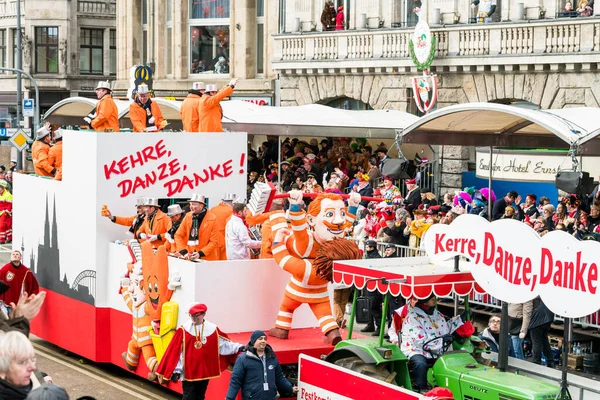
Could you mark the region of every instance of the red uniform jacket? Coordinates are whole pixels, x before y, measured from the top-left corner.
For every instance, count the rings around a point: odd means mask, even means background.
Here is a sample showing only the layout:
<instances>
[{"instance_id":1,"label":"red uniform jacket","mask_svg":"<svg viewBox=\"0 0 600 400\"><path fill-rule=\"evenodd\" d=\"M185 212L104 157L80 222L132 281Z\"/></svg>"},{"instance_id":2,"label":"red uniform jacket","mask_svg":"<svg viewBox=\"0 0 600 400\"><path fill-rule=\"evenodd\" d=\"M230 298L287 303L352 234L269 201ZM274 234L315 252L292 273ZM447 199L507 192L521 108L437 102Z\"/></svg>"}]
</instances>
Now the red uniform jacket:
<instances>
[{"instance_id":1,"label":"red uniform jacket","mask_svg":"<svg viewBox=\"0 0 600 400\"><path fill-rule=\"evenodd\" d=\"M205 329L203 336L200 330L191 335L188 331L193 325L190 321L177 329L155 372L166 379L170 378L181 357L184 371L182 379L188 381L194 381L210 379L220 377L221 373L228 367L230 361L235 361L230 357L225 357L220 354L220 339L229 341L227 335L223 333L212 322L204 321ZM203 343L200 348L195 348L194 343L199 340Z\"/></svg>"},{"instance_id":2,"label":"red uniform jacket","mask_svg":"<svg viewBox=\"0 0 600 400\"><path fill-rule=\"evenodd\" d=\"M9 262L0 269L0 279L10 286L8 290L4 294L0 294L0 300L4 301L6 304L17 303L22 292L25 292L29 295L39 293L39 286L36 278L30 270L21 263L17 268L11 263Z\"/></svg>"}]
</instances>

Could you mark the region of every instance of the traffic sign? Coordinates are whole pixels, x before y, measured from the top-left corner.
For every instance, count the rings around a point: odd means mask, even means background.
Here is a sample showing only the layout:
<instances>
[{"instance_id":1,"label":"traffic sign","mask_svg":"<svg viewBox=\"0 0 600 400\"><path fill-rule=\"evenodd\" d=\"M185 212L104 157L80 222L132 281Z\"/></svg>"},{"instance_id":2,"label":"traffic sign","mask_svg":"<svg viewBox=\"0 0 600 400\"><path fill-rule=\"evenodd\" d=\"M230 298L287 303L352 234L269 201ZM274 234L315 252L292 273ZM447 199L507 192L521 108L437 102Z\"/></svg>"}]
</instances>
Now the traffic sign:
<instances>
[{"instance_id":1,"label":"traffic sign","mask_svg":"<svg viewBox=\"0 0 600 400\"><path fill-rule=\"evenodd\" d=\"M8 133L7 134L7 129L5 128L0 128L0 137L5 137L3 138L7 137Z\"/></svg>"},{"instance_id":2,"label":"traffic sign","mask_svg":"<svg viewBox=\"0 0 600 400\"><path fill-rule=\"evenodd\" d=\"M23 129L18 129L9 139L10 143L16 148L20 151L21 151L27 146L29 138Z\"/></svg>"},{"instance_id":3,"label":"traffic sign","mask_svg":"<svg viewBox=\"0 0 600 400\"><path fill-rule=\"evenodd\" d=\"M33 117L34 115L34 100L32 99L24 99L23 102L23 116L26 117Z\"/></svg>"}]
</instances>

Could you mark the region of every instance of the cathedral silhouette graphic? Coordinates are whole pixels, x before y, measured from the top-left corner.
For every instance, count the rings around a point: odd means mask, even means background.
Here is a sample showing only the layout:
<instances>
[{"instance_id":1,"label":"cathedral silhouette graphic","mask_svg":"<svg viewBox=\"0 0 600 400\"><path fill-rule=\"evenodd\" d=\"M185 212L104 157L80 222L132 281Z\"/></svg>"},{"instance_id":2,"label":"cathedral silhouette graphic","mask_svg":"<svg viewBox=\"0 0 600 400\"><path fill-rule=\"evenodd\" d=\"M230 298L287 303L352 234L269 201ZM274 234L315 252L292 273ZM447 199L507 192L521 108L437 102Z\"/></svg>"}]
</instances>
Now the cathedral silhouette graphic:
<instances>
[{"instance_id":1,"label":"cathedral silhouette graphic","mask_svg":"<svg viewBox=\"0 0 600 400\"><path fill-rule=\"evenodd\" d=\"M58 241L58 230L56 214L56 201L54 198L52 225L51 229L50 226L48 196L46 194L46 210L44 222L44 235L43 240L38 244L37 253L37 261L34 255L34 248L31 249L30 258L30 268L34 273L38 281L40 286L46 289L95 306L95 271L84 270L73 280L73 284L69 286L69 282L66 273L65 273L61 281L60 270L60 253Z\"/></svg>"}]
</instances>

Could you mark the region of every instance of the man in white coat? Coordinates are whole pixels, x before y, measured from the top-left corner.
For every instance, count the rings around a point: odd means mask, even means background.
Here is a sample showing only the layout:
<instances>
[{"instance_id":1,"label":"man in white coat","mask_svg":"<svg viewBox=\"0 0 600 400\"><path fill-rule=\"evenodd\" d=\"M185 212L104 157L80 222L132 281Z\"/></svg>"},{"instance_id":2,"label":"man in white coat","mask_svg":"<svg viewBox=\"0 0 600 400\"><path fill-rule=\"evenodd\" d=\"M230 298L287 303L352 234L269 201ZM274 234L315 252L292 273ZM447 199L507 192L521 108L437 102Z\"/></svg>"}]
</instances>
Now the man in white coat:
<instances>
[{"instance_id":1,"label":"man in white coat","mask_svg":"<svg viewBox=\"0 0 600 400\"><path fill-rule=\"evenodd\" d=\"M245 203L233 203L233 214L226 224L225 231L225 236L227 260L250 260L250 249L260 249L262 242L258 240L252 240L249 235L248 228L244 221L247 210Z\"/></svg>"},{"instance_id":2,"label":"man in white coat","mask_svg":"<svg viewBox=\"0 0 600 400\"><path fill-rule=\"evenodd\" d=\"M445 317L436 309L437 299L433 293L426 299L421 299L417 302L416 306L410 309L402 325L402 333L401 350L409 359L409 363L412 370L415 383L415 390L423 392L427 390L427 371L432 361L441 355L443 347L443 336L451 334L462 325L468 319L467 315L457 316L447 321ZM441 338L438 340L432 341L424 347L426 343L435 338Z\"/></svg>"}]
</instances>

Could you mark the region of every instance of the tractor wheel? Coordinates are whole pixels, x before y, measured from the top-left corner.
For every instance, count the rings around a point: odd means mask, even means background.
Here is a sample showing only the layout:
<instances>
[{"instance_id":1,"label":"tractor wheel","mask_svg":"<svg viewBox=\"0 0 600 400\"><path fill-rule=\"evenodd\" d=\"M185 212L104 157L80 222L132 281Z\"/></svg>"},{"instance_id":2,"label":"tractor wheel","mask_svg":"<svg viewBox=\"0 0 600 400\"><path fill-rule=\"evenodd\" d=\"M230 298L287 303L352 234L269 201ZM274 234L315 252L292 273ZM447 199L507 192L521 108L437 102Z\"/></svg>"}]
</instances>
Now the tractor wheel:
<instances>
[{"instance_id":1,"label":"tractor wheel","mask_svg":"<svg viewBox=\"0 0 600 400\"><path fill-rule=\"evenodd\" d=\"M345 358L335 361L334 364L353 371L391 384L395 384L396 372L390 372L388 369L388 364L383 363L378 366L374 364L368 364L356 356Z\"/></svg>"}]
</instances>

